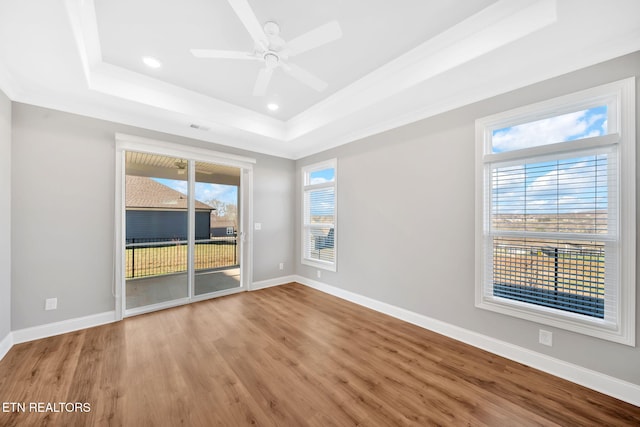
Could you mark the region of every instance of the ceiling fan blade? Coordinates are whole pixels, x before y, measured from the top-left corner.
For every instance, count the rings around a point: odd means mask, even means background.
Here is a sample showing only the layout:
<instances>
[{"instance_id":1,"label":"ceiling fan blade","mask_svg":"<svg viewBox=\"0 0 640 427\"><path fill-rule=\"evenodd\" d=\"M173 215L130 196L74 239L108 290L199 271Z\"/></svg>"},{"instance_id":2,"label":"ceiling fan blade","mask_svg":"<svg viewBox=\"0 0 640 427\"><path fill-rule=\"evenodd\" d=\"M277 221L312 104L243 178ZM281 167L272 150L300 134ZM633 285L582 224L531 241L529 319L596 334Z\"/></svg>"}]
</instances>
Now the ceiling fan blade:
<instances>
[{"instance_id":1,"label":"ceiling fan blade","mask_svg":"<svg viewBox=\"0 0 640 427\"><path fill-rule=\"evenodd\" d=\"M281 62L283 70L288 74L303 83L309 86L319 92L323 91L327 88L328 84L306 70L296 65L290 64L285 64Z\"/></svg>"},{"instance_id":2,"label":"ceiling fan blade","mask_svg":"<svg viewBox=\"0 0 640 427\"><path fill-rule=\"evenodd\" d=\"M338 39L342 37L342 31L340 26L337 21L331 21L295 38L288 42L284 48L288 53L291 56L310 50Z\"/></svg>"},{"instance_id":3,"label":"ceiling fan blade","mask_svg":"<svg viewBox=\"0 0 640 427\"><path fill-rule=\"evenodd\" d=\"M253 53L237 51L232 51L209 49L190 49L191 54L198 58L210 58L233 59L249 59L260 60L261 58L256 57Z\"/></svg>"},{"instance_id":4,"label":"ceiling fan blade","mask_svg":"<svg viewBox=\"0 0 640 427\"><path fill-rule=\"evenodd\" d=\"M253 96L264 96L270 81L273 74L273 68L262 68L260 71L256 80L253 92Z\"/></svg>"},{"instance_id":5,"label":"ceiling fan blade","mask_svg":"<svg viewBox=\"0 0 640 427\"><path fill-rule=\"evenodd\" d=\"M256 44L260 45L265 50L268 48L269 42L263 28L249 4L247 0L227 0L249 33Z\"/></svg>"}]
</instances>

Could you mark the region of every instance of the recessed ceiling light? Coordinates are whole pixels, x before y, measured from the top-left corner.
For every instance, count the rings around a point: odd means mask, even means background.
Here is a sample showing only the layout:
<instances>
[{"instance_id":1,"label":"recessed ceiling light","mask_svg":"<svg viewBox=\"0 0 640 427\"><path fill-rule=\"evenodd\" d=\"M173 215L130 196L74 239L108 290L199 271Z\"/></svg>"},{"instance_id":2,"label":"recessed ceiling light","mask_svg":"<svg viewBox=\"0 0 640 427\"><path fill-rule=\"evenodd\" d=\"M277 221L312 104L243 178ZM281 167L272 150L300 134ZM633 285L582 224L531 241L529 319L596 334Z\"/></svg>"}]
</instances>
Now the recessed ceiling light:
<instances>
[{"instance_id":1,"label":"recessed ceiling light","mask_svg":"<svg viewBox=\"0 0 640 427\"><path fill-rule=\"evenodd\" d=\"M267 103L267 108L271 111L275 111L279 109L279 105L275 103L269 103L268 105Z\"/></svg>"},{"instance_id":2,"label":"recessed ceiling light","mask_svg":"<svg viewBox=\"0 0 640 427\"><path fill-rule=\"evenodd\" d=\"M151 68L160 68L162 64L161 63L158 59L148 56L146 56L141 59L144 63L144 64Z\"/></svg>"}]
</instances>

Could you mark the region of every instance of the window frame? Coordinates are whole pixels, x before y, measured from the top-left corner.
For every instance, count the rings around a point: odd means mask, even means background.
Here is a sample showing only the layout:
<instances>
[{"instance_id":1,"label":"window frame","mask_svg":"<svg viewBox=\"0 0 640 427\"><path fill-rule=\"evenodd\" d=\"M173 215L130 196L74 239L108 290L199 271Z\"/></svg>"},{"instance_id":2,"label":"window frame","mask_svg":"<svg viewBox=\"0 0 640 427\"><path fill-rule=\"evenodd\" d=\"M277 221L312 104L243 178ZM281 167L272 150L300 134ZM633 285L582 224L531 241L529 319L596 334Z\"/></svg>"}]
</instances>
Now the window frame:
<instances>
[{"instance_id":1,"label":"window frame","mask_svg":"<svg viewBox=\"0 0 640 427\"><path fill-rule=\"evenodd\" d=\"M635 158L635 77L622 80L478 119L475 124L476 158L476 177L475 306L479 308L635 347L635 309L636 215ZM618 168L617 175L619 188L613 199L617 206L617 233L615 242L617 246L619 261L614 275L618 278L614 289L605 289L605 294L613 291L617 296L615 307L608 306L605 295L605 319L601 319L495 296L486 291L493 288L490 283L485 283L489 270L493 268L493 252L489 253L488 241L493 239L490 233L491 211L491 180L490 176L492 165L511 161L524 163L529 160L553 155L561 157L571 153L578 155L584 150L616 144ZM493 131L607 104L608 130L606 135L497 153L492 152Z\"/></svg>"},{"instance_id":2,"label":"window frame","mask_svg":"<svg viewBox=\"0 0 640 427\"><path fill-rule=\"evenodd\" d=\"M331 159L305 166L301 168L302 181L301 184L301 209L302 213L301 220L301 262L302 264L334 272L337 271L338 237L338 175L337 158ZM332 262L318 259L310 258L306 256L306 246L308 231L311 227L307 222L307 218L310 217L305 210L305 198L306 192L326 188L334 188L334 201L333 244L334 256ZM333 181L317 184L310 184L310 177L312 173L327 169L334 169L334 177Z\"/></svg>"}]
</instances>

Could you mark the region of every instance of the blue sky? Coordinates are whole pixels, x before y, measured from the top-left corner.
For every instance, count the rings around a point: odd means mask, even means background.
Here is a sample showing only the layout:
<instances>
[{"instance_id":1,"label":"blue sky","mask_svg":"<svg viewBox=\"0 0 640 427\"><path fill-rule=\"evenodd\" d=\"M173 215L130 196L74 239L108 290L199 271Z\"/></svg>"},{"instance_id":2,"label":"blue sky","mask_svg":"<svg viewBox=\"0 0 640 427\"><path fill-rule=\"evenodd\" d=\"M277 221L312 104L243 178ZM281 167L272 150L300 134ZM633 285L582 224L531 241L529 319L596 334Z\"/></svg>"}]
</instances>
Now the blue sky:
<instances>
[{"instance_id":1,"label":"blue sky","mask_svg":"<svg viewBox=\"0 0 640 427\"><path fill-rule=\"evenodd\" d=\"M493 170L493 212L504 213L537 213L541 214L585 212L607 208L607 163L606 154L579 157L550 162L541 162L504 167ZM496 153L607 134L607 110L606 105L494 131L492 140L493 152Z\"/></svg>"},{"instance_id":2,"label":"blue sky","mask_svg":"<svg viewBox=\"0 0 640 427\"><path fill-rule=\"evenodd\" d=\"M314 171L310 173L310 184L317 184L332 181L335 179L335 169L333 168L321 169L323 170Z\"/></svg>"},{"instance_id":3,"label":"blue sky","mask_svg":"<svg viewBox=\"0 0 640 427\"><path fill-rule=\"evenodd\" d=\"M195 187L195 198L203 203L213 199L216 199L224 203L237 205L238 187L234 186L218 184L213 184L196 182ZM160 183L186 195L187 193L187 181L176 180L157 178L152 178Z\"/></svg>"},{"instance_id":4,"label":"blue sky","mask_svg":"<svg viewBox=\"0 0 640 427\"><path fill-rule=\"evenodd\" d=\"M584 110L505 128L493 131L492 140L492 151L496 153L549 144L574 140L584 138L603 135L607 133L607 106L599 106Z\"/></svg>"}]
</instances>

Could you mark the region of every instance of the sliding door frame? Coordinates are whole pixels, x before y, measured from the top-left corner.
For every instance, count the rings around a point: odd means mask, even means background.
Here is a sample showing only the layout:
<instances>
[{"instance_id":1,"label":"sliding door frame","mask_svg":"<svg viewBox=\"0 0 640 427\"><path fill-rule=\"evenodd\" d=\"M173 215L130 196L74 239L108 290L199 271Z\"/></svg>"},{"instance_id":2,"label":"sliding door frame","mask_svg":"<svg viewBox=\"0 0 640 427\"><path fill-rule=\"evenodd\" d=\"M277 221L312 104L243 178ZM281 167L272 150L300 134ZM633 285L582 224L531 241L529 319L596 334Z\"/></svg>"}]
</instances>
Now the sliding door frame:
<instances>
[{"instance_id":1,"label":"sliding door frame","mask_svg":"<svg viewBox=\"0 0 640 427\"><path fill-rule=\"evenodd\" d=\"M115 229L114 240L115 254L114 261L115 278L113 288L115 303L116 318L120 320L125 317L239 292L249 290L252 282L253 260L253 237L251 224L253 223L253 166L256 161L252 158L131 135L116 133L115 210ZM188 211L189 219L188 281L189 285L188 297L142 307L126 311L125 253L124 246L126 238L125 167L125 153L131 151L186 159L189 165L188 169L189 185ZM194 295L193 247L194 242L192 237L195 225L194 207L195 203L195 161L205 162L240 168L239 210L240 268L240 287L218 292L212 294Z\"/></svg>"}]
</instances>

